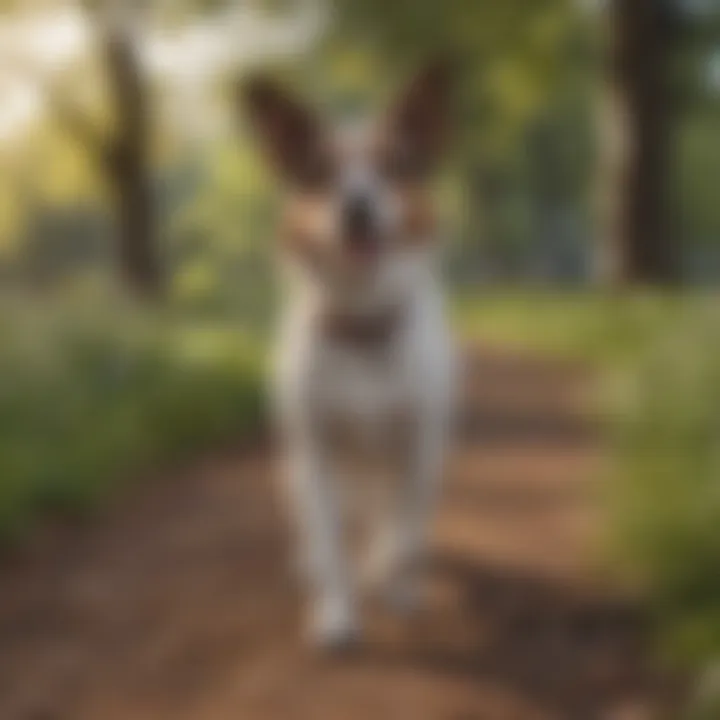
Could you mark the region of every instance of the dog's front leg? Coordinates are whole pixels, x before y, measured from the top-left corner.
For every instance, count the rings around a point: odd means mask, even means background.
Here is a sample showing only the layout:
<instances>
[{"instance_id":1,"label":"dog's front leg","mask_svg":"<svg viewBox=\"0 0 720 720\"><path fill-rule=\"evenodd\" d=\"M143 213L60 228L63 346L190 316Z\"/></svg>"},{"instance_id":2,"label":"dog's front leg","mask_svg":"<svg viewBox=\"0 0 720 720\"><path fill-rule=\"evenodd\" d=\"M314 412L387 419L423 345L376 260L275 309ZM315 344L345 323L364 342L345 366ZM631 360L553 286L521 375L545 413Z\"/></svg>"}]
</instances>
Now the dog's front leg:
<instances>
[{"instance_id":1,"label":"dog's front leg","mask_svg":"<svg viewBox=\"0 0 720 720\"><path fill-rule=\"evenodd\" d=\"M333 483L328 458L319 439L310 433L303 433L302 437L295 438L289 453L289 479L299 527L299 541L310 596L309 629L312 642L331 650L340 649L352 643L356 636L357 630L352 588L344 548L342 526L342 512L338 487Z\"/></svg>"},{"instance_id":2,"label":"dog's front leg","mask_svg":"<svg viewBox=\"0 0 720 720\"><path fill-rule=\"evenodd\" d=\"M426 563L430 531L441 483L447 431L447 423L434 412L419 418L407 442L402 469L400 500L397 513L396 558L394 572L389 582L390 601L398 610L409 611L414 609L421 603L422 583Z\"/></svg>"}]
</instances>

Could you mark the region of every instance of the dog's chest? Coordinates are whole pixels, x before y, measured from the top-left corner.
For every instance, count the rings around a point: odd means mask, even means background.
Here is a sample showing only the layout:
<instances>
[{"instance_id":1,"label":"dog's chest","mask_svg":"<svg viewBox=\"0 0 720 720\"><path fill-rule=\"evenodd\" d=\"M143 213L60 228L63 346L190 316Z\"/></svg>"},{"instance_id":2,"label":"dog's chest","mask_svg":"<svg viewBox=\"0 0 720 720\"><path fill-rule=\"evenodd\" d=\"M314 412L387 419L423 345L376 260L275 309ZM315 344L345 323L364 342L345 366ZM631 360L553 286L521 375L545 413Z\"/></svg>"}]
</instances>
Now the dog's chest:
<instances>
[{"instance_id":1,"label":"dog's chest","mask_svg":"<svg viewBox=\"0 0 720 720\"><path fill-rule=\"evenodd\" d=\"M327 346L318 353L312 392L317 411L327 422L355 426L377 426L385 421L398 419L409 411L412 403L412 385L406 355L401 347L358 349L339 348Z\"/></svg>"},{"instance_id":2,"label":"dog's chest","mask_svg":"<svg viewBox=\"0 0 720 720\"><path fill-rule=\"evenodd\" d=\"M303 435L310 429L329 429L334 434L364 438L378 438L393 443L398 434L404 435L416 423L427 421L430 414L442 417L448 403L451 378L451 353L439 296L430 286L425 293L417 292L385 333L349 332L327 333L314 315L301 305L291 306L280 333L276 357L275 392L279 419L288 432Z\"/></svg>"},{"instance_id":3,"label":"dog's chest","mask_svg":"<svg viewBox=\"0 0 720 720\"><path fill-rule=\"evenodd\" d=\"M409 346L402 336L378 345L360 347L329 342L320 337L298 333L290 338L280 349L276 389L282 421L292 427L312 425L321 429L335 441L359 441L363 444L388 437L407 424L416 404L417 382Z\"/></svg>"}]
</instances>

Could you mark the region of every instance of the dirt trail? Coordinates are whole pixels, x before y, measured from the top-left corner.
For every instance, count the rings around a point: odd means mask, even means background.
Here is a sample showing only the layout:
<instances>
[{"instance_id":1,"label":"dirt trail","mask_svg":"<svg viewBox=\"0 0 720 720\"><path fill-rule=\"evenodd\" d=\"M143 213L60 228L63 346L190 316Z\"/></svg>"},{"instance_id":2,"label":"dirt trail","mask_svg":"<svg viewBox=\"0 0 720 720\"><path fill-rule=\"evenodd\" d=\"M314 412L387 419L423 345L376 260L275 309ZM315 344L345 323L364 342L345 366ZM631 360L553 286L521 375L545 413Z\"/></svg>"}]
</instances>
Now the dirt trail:
<instances>
[{"instance_id":1,"label":"dirt trail","mask_svg":"<svg viewBox=\"0 0 720 720\"><path fill-rule=\"evenodd\" d=\"M371 608L367 613L367 643L357 656L334 664L313 656L298 639L298 599L286 569L286 533L273 489L271 456L266 448L229 452L137 489L84 527L52 530L4 563L0 572L0 720L641 720L658 717L670 691L649 668L641 611L598 586L588 566L588 549L597 526L591 477L597 466L597 436L582 406L588 377L576 368L511 355L471 352L465 417L450 468L442 510L437 524L431 605L421 616L403 623Z\"/></svg>"}]
</instances>

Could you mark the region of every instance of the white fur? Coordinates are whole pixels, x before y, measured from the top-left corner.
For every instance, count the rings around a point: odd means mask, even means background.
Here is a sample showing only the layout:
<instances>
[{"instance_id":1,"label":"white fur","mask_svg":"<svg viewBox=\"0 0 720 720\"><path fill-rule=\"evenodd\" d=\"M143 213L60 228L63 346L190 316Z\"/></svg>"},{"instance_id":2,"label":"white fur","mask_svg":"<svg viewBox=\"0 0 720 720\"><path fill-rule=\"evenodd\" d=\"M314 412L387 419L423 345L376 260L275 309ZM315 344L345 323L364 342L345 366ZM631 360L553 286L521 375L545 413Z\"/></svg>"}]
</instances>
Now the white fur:
<instances>
[{"instance_id":1,"label":"white fur","mask_svg":"<svg viewBox=\"0 0 720 720\"><path fill-rule=\"evenodd\" d=\"M276 407L284 439L287 480L298 531L298 554L307 579L310 605L309 629L314 641L331 645L345 641L359 632L355 576L344 534L348 497L367 501L358 490L371 488L376 477L346 477L347 470L363 467L356 458L344 467L333 446L331 431L341 425L351 430L359 455L383 457L396 471L396 479L382 488L385 502L371 510L374 529L370 559L374 571L386 570L389 596L402 603L413 603L418 590L415 567L425 554L427 537L440 482L450 415L454 361L440 288L433 269L432 242L383 254L377 274L349 289L328 288L300 271L291 277L289 299L281 324L276 357L275 388ZM359 313L375 313L386 308L399 308L398 321L382 352L359 352L349 344L335 343L321 331L318 319L322 313L339 308ZM406 446L393 448L388 440L401 418L408 430Z\"/></svg>"}]
</instances>

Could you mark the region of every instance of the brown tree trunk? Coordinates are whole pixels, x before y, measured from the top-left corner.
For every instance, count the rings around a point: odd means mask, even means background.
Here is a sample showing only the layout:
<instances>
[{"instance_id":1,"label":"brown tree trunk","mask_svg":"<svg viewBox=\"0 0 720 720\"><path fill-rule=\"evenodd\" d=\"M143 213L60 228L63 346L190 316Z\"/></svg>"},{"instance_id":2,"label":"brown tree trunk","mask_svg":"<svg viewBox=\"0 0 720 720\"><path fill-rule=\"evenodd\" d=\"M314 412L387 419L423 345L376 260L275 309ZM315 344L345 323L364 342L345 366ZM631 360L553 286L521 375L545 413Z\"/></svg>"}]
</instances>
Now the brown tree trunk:
<instances>
[{"instance_id":1,"label":"brown tree trunk","mask_svg":"<svg viewBox=\"0 0 720 720\"><path fill-rule=\"evenodd\" d=\"M109 183L117 216L118 261L123 282L135 294L142 297L156 297L162 292L162 272L155 214L150 157L148 96L135 46L131 37L121 30L107 29L102 38L109 90L114 108L115 132L109 143L106 161Z\"/></svg>"},{"instance_id":2,"label":"brown tree trunk","mask_svg":"<svg viewBox=\"0 0 720 720\"><path fill-rule=\"evenodd\" d=\"M614 283L675 283L680 275L679 247L673 231L670 187L672 152L673 111L669 80L669 68L675 31L667 0L610 0L611 40L610 91L612 97L616 135L615 140L620 149L610 175L611 215L606 251L605 274Z\"/></svg>"},{"instance_id":3,"label":"brown tree trunk","mask_svg":"<svg viewBox=\"0 0 720 720\"><path fill-rule=\"evenodd\" d=\"M117 249L119 266L124 285L135 295L146 298L156 298L162 293L162 276L156 244L156 230L152 194L142 173L130 173L115 178L114 187L114 207L117 218Z\"/></svg>"}]
</instances>

